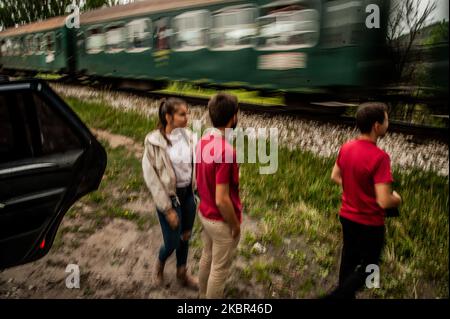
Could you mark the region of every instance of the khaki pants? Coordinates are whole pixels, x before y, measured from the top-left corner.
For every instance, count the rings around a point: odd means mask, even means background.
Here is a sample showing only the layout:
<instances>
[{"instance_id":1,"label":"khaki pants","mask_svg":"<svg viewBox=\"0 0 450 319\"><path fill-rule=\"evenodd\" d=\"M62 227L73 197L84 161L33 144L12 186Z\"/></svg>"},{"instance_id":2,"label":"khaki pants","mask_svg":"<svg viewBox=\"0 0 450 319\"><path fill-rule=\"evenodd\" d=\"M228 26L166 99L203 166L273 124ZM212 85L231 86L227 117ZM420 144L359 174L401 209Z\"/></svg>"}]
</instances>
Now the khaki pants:
<instances>
[{"instance_id":1,"label":"khaki pants","mask_svg":"<svg viewBox=\"0 0 450 319\"><path fill-rule=\"evenodd\" d=\"M230 226L224 222L207 219L199 211L198 215L203 226L202 238L203 244L203 249L199 267L199 298L218 299L223 298L225 284L226 280L229 276L232 261L236 251L239 241L239 236L236 238L232 238Z\"/></svg>"}]
</instances>

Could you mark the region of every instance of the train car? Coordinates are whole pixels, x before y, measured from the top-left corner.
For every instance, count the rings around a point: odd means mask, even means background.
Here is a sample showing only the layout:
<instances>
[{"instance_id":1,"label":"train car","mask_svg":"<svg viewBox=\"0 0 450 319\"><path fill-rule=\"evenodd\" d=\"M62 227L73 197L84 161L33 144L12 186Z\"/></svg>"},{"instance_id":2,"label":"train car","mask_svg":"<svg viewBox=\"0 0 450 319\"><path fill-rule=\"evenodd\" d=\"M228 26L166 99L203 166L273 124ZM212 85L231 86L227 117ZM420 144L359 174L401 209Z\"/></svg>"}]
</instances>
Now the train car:
<instances>
[{"instance_id":1,"label":"train car","mask_svg":"<svg viewBox=\"0 0 450 319\"><path fill-rule=\"evenodd\" d=\"M1 50L1 63L6 70L26 70L36 72L63 72L111 80L120 85L150 89L169 80L176 80L227 86L237 86L263 90L285 90L289 92L326 92L341 93L345 90L359 90L379 84L390 68L384 57L384 44L389 0L274 0L147 0L126 5L100 9L82 13L80 29L68 29L65 25L65 17L59 17L0 32ZM379 7L378 28L368 28L366 22L368 5Z\"/></svg>"},{"instance_id":2,"label":"train car","mask_svg":"<svg viewBox=\"0 0 450 319\"><path fill-rule=\"evenodd\" d=\"M239 0L154 0L95 10L81 15L81 26L77 33L76 56L78 73L126 82L132 80L147 83L158 81L176 80L256 88L263 90L284 90L296 92L335 88L359 88L377 84L388 69L383 50L389 1L311 0L245 1ZM369 4L378 4L379 11L379 28L368 28L365 22L368 14L365 10Z\"/></svg>"},{"instance_id":3,"label":"train car","mask_svg":"<svg viewBox=\"0 0 450 319\"><path fill-rule=\"evenodd\" d=\"M59 73L68 73L72 70L75 70L75 66L72 30L68 29L65 24L65 17L56 17L46 20L33 23L15 28L11 28L0 32L0 64L6 74L9 71L28 73L48 72Z\"/></svg>"}]
</instances>

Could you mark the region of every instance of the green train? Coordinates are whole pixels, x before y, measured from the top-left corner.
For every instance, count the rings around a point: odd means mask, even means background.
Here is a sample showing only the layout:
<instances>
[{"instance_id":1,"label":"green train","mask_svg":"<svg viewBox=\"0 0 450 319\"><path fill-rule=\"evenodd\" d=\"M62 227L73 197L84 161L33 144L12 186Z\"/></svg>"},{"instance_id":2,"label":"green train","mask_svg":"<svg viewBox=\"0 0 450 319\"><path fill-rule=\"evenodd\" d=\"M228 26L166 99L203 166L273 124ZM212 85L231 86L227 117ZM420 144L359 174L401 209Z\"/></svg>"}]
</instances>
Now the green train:
<instances>
[{"instance_id":1,"label":"green train","mask_svg":"<svg viewBox=\"0 0 450 319\"><path fill-rule=\"evenodd\" d=\"M337 93L357 90L360 94L378 85L389 76L390 67L385 55L385 37L390 0L280 0L276 1L260 0L255 1L245 0L148 0L125 5L89 11L81 14L79 27L68 28L65 16L6 30L0 33L1 51L0 63L4 71L39 72L49 72L109 79L120 85L150 89L156 85L172 80L226 86L237 86L265 91L282 90L289 92L332 92ZM369 28L366 22L374 12L375 27ZM370 10L376 4L376 12Z\"/></svg>"}]
</instances>

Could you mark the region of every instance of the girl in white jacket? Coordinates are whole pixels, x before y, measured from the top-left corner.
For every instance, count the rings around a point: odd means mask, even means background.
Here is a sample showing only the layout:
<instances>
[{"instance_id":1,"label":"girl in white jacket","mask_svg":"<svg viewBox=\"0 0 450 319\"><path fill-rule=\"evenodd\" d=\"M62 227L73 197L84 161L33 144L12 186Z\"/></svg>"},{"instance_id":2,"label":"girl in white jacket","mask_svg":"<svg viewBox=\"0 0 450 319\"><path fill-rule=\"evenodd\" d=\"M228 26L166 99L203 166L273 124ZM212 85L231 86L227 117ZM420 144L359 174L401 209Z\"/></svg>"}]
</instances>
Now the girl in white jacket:
<instances>
[{"instance_id":1,"label":"girl in white jacket","mask_svg":"<svg viewBox=\"0 0 450 319\"><path fill-rule=\"evenodd\" d=\"M195 175L193 161L193 152L192 133L186 128L188 120L188 106L182 99L171 98L161 100L159 111L159 122L158 129L149 133L145 139L145 149L142 163L144 178L155 202L163 236L163 244L160 248L155 272L155 280L157 285L161 285L163 281L163 275L165 263L168 257L175 251L177 259L177 279L182 285L197 289L198 285L197 280L187 274L187 261L189 241L195 218L197 204L194 196L195 184Z\"/></svg>"}]
</instances>

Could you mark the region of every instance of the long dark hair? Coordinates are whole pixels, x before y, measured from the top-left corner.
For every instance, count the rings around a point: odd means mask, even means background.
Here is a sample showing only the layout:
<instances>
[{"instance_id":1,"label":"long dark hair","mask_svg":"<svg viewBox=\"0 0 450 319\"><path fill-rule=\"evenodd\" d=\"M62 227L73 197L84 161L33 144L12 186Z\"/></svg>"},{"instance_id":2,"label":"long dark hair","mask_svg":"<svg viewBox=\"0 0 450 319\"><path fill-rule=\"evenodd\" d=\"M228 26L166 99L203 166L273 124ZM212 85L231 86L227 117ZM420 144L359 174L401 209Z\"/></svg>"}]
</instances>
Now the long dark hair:
<instances>
[{"instance_id":1,"label":"long dark hair","mask_svg":"<svg viewBox=\"0 0 450 319\"><path fill-rule=\"evenodd\" d=\"M177 110L179 105L187 105L185 101L181 99L177 98L163 98L160 102L158 116L159 117L158 128L160 131L162 135L168 144L169 145L171 145L171 143L167 136L165 131L168 123L167 124L166 114L168 114L172 116L176 113Z\"/></svg>"}]
</instances>

